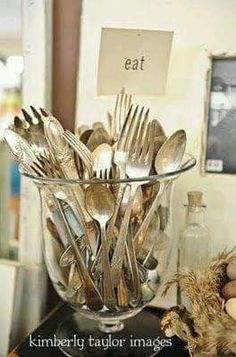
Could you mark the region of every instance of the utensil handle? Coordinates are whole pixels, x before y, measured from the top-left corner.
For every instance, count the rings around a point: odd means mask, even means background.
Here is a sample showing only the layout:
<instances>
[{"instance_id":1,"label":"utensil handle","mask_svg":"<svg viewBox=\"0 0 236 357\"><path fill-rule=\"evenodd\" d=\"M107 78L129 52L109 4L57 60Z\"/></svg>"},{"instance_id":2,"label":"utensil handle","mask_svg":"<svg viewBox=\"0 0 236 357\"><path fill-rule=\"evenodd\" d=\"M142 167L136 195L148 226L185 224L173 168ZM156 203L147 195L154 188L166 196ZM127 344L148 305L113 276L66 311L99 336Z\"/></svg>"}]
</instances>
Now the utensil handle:
<instances>
[{"instance_id":1,"label":"utensil handle","mask_svg":"<svg viewBox=\"0 0 236 357\"><path fill-rule=\"evenodd\" d=\"M163 183L160 183L160 187L158 192L156 196L143 221L141 225L136 233L134 237L134 241L137 245L138 249L144 244L145 238L146 237L145 234L148 227L150 223L154 213L156 210L162 196L162 195L164 192L167 184L165 182L161 182ZM142 240L137 239L139 238L142 233L143 237Z\"/></svg>"},{"instance_id":2,"label":"utensil handle","mask_svg":"<svg viewBox=\"0 0 236 357\"><path fill-rule=\"evenodd\" d=\"M80 205L80 197L75 189L71 187L63 187L61 189L70 200L73 206L74 210L76 210L76 216L81 217L80 223L81 225L81 230L83 231L84 235L84 239L86 242L88 246L88 248L92 253L92 248L91 248L89 236L88 229L85 222L84 221L84 211L83 211L81 206ZM54 186L51 190L54 194L55 196L59 190L57 186ZM85 194L82 191L83 195Z\"/></svg>"},{"instance_id":3,"label":"utensil handle","mask_svg":"<svg viewBox=\"0 0 236 357\"><path fill-rule=\"evenodd\" d=\"M109 258L109 254L107 244L106 231L105 226L101 225L101 235L102 251L102 255L103 275L103 284L104 300L104 304L111 310L115 308L116 304L116 298L113 286L112 279L110 263Z\"/></svg>"},{"instance_id":4,"label":"utensil handle","mask_svg":"<svg viewBox=\"0 0 236 357\"><path fill-rule=\"evenodd\" d=\"M134 245L133 238L133 234L129 234L127 237L127 243L129 256L132 263L133 284L133 286L135 295L132 301L133 306L134 305L138 305L141 302L142 298L141 286L140 283L138 267L137 262Z\"/></svg>"},{"instance_id":5,"label":"utensil handle","mask_svg":"<svg viewBox=\"0 0 236 357\"><path fill-rule=\"evenodd\" d=\"M132 185L131 188L130 197L130 201L128 206L125 212L124 218L122 222L119 234L114 251L111 262L111 266L113 283L114 287L116 287L120 279L124 257L125 249L125 244L127 237L128 230L132 207L133 202L135 193L137 188L136 185Z\"/></svg>"},{"instance_id":6,"label":"utensil handle","mask_svg":"<svg viewBox=\"0 0 236 357\"><path fill-rule=\"evenodd\" d=\"M85 222L91 222L91 218L87 212L85 208L85 195L83 190L82 187L81 188L79 184L75 186L77 187L72 187L71 189L75 197L80 211L79 213L83 215L81 216L84 217ZM74 162L72 163L68 157L65 161L61 162L60 163L61 168L66 178L71 179L78 179L77 169L76 168ZM73 160L72 156L70 159Z\"/></svg>"},{"instance_id":7,"label":"utensil handle","mask_svg":"<svg viewBox=\"0 0 236 357\"><path fill-rule=\"evenodd\" d=\"M122 200L124 192L126 185L124 184L120 184L119 189L117 195L117 197L114 212L111 220L109 224L108 225L107 233L108 237L107 242L108 240L109 247L110 247L112 239L113 230L116 222L119 210Z\"/></svg>"},{"instance_id":8,"label":"utensil handle","mask_svg":"<svg viewBox=\"0 0 236 357\"><path fill-rule=\"evenodd\" d=\"M130 294L125 281L124 275L122 274L119 282L117 286L117 293L118 305L120 308L124 308L127 307L130 299Z\"/></svg>"},{"instance_id":9,"label":"utensil handle","mask_svg":"<svg viewBox=\"0 0 236 357\"><path fill-rule=\"evenodd\" d=\"M84 284L84 290L88 307L92 310L98 310L102 309L103 305L102 299L99 292L96 287L87 270L84 264L82 256L77 245L75 241L69 225L60 203L58 199L54 197L55 204L59 211L62 217L62 220L65 226L65 230L67 231L67 234L76 258L76 264L78 271L79 274Z\"/></svg>"}]
</instances>

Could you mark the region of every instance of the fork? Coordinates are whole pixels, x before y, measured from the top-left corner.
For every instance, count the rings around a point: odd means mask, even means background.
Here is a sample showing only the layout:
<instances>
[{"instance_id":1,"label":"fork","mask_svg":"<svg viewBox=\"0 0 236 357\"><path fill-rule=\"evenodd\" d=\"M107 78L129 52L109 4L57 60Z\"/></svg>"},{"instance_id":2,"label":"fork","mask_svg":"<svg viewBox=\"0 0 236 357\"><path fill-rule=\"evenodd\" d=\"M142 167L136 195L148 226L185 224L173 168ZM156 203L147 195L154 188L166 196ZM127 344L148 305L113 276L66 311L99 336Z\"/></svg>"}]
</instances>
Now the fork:
<instances>
[{"instance_id":1,"label":"fork","mask_svg":"<svg viewBox=\"0 0 236 357\"><path fill-rule=\"evenodd\" d=\"M113 157L113 161L118 169L119 173L119 178L121 179L125 178L126 174L126 163L128 154L131 148L131 144L141 122L148 119L149 109L147 109L143 117L144 108L143 106L141 110L138 115L138 106L135 107L133 114L132 113L133 106L132 104L128 112L125 120L118 140L116 144ZM120 184L117 195L116 204L113 216L110 223L108 227L108 235L112 234L116 221L119 210L123 196L126 184Z\"/></svg>"},{"instance_id":2,"label":"fork","mask_svg":"<svg viewBox=\"0 0 236 357\"><path fill-rule=\"evenodd\" d=\"M129 178L140 178L148 175L151 169L154 146L154 136L153 123L148 123L147 116L139 126L139 130L134 134L126 165L126 173ZM111 263L112 273L114 286L116 286L119 281L121 274L124 257L126 241L128 246L129 252L132 258L132 262L134 265L134 270L137 270L137 262L136 262L132 235L128 234L129 223L132 209L132 206L137 189L143 183L137 181L129 184L130 188L129 204L126 210L121 226L119 234L112 258Z\"/></svg>"},{"instance_id":3,"label":"fork","mask_svg":"<svg viewBox=\"0 0 236 357\"><path fill-rule=\"evenodd\" d=\"M113 137L116 142L123 125L123 123L125 119L131 105L132 99L132 95L125 93L124 89L123 89L120 94L117 95L113 114L109 113L108 114L109 121L110 125L111 136Z\"/></svg>"},{"instance_id":4,"label":"fork","mask_svg":"<svg viewBox=\"0 0 236 357\"><path fill-rule=\"evenodd\" d=\"M68 130L66 130L63 134L63 136L70 146L71 146L81 159L85 166L88 172L90 178L91 176L92 178L92 154L91 152L83 142L76 137L73 133Z\"/></svg>"},{"instance_id":5,"label":"fork","mask_svg":"<svg viewBox=\"0 0 236 357\"><path fill-rule=\"evenodd\" d=\"M112 146L106 143L103 143L98 146L92 153L93 168L93 172L96 178L103 180L112 178L112 161L113 151Z\"/></svg>"},{"instance_id":6,"label":"fork","mask_svg":"<svg viewBox=\"0 0 236 357\"><path fill-rule=\"evenodd\" d=\"M14 123L9 127L14 131L20 135L28 141L33 151L37 157L45 151L48 147L44 134L44 124L42 116L33 106L30 106L33 115L29 114L30 113L23 108L22 107L21 111L23 115L23 119L17 116L14 117Z\"/></svg>"}]
</instances>

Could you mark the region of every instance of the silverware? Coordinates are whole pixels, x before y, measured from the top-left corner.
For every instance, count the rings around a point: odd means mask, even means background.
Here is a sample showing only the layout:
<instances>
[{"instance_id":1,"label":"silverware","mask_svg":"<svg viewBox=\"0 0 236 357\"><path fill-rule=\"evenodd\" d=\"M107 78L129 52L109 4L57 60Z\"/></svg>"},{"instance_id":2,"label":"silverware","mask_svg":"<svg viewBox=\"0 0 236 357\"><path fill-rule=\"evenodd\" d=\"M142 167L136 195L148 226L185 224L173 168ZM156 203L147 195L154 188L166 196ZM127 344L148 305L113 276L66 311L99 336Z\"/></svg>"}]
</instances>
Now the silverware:
<instances>
[{"instance_id":1,"label":"silverware","mask_svg":"<svg viewBox=\"0 0 236 357\"><path fill-rule=\"evenodd\" d=\"M41 164L32 150L31 147L25 139L15 132L9 129L5 129L4 133L4 137L12 152L17 161L21 164L26 171L32 174L35 174L35 172L40 176L45 176L45 172Z\"/></svg>"},{"instance_id":2,"label":"silverware","mask_svg":"<svg viewBox=\"0 0 236 357\"><path fill-rule=\"evenodd\" d=\"M127 308L128 305L131 297L130 294L130 293L125 280L124 274L122 273L120 280L117 286L117 299L119 308L124 309L122 308Z\"/></svg>"},{"instance_id":3,"label":"silverware","mask_svg":"<svg viewBox=\"0 0 236 357\"><path fill-rule=\"evenodd\" d=\"M94 259L94 255L96 254L98 241L97 242L96 228L94 224L90 226L86 225L87 235L85 235L83 218L77 212L77 206L76 208L77 203L74 199L73 192L67 188L56 185L51 185L51 189L54 194L56 198L60 199L63 204L63 209L65 213L67 219L73 232L74 232L76 236L80 238L80 246L83 251L85 251L85 255L88 256L86 260L88 265L90 264L90 260Z\"/></svg>"},{"instance_id":4,"label":"silverware","mask_svg":"<svg viewBox=\"0 0 236 357\"><path fill-rule=\"evenodd\" d=\"M57 161L60 166L65 178L70 179L79 179L74 159L73 154L70 149L68 144L63 135L64 133L64 129L56 118L50 116L45 119L45 135L47 139L50 149L53 153ZM82 188L79 184L75 186L68 187L67 189L72 192L76 200L76 208L78 211L78 216L84 218L81 221L86 236L88 235L87 231L86 224L90 224L91 220L89 216L86 211L84 201L84 193Z\"/></svg>"},{"instance_id":5,"label":"silverware","mask_svg":"<svg viewBox=\"0 0 236 357\"><path fill-rule=\"evenodd\" d=\"M91 129L87 128L86 130L82 131L75 131L75 136L86 145L87 145L87 143L91 134L93 133L93 129ZM86 127L88 126L83 126Z\"/></svg>"},{"instance_id":6,"label":"silverware","mask_svg":"<svg viewBox=\"0 0 236 357\"><path fill-rule=\"evenodd\" d=\"M155 159L155 167L157 174L161 175L168 172L173 172L180 168L184 153L185 153L186 141L186 134L184 130L178 130L168 138L161 148L157 155Z\"/></svg>"},{"instance_id":7,"label":"silverware","mask_svg":"<svg viewBox=\"0 0 236 357\"><path fill-rule=\"evenodd\" d=\"M63 134L63 136L68 143L74 150L76 153L81 159L85 167L88 172L89 178L93 177L92 176L92 154L85 144L81 141L72 133L68 130L66 130Z\"/></svg>"},{"instance_id":8,"label":"silverware","mask_svg":"<svg viewBox=\"0 0 236 357\"><path fill-rule=\"evenodd\" d=\"M89 130L92 131L92 129L90 129L88 125L84 124L82 124L78 126L75 128L75 134L79 139L81 135L85 132Z\"/></svg>"},{"instance_id":9,"label":"silverware","mask_svg":"<svg viewBox=\"0 0 236 357\"><path fill-rule=\"evenodd\" d=\"M92 125L92 129L95 130L102 128L102 129L106 130L106 129L103 123L101 122L94 122Z\"/></svg>"},{"instance_id":10,"label":"silverware","mask_svg":"<svg viewBox=\"0 0 236 357\"><path fill-rule=\"evenodd\" d=\"M134 218L135 222L141 222L144 214L144 210L143 203L144 202L142 190L141 186L140 185L137 189L134 199L133 205L132 206L131 217ZM128 204L129 206L129 195L130 191L128 186L126 186L122 199L122 201L120 207L120 214L122 217L125 213L127 206Z\"/></svg>"},{"instance_id":11,"label":"silverware","mask_svg":"<svg viewBox=\"0 0 236 357\"><path fill-rule=\"evenodd\" d=\"M27 141L35 155L37 156L45 151L48 147L47 142L44 135L44 123L42 115L32 106L30 106L32 113L32 115L27 112L24 108L20 109L23 115L23 118L17 117L19 116L14 117L14 122L11 126L10 124L10 128L17 133L23 138Z\"/></svg>"},{"instance_id":12,"label":"silverware","mask_svg":"<svg viewBox=\"0 0 236 357\"><path fill-rule=\"evenodd\" d=\"M79 289L83 288L83 286L77 269L76 268L76 262L72 262L71 266L70 264L70 269L68 279L68 289L70 293L72 296L76 294L76 293Z\"/></svg>"},{"instance_id":13,"label":"silverware","mask_svg":"<svg viewBox=\"0 0 236 357\"><path fill-rule=\"evenodd\" d=\"M108 113L108 117L110 122L111 127L110 128L111 135L114 139L116 141L122 128L123 124L124 121L132 103L132 95L125 93L123 89L120 94L117 95L113 114Z\"/></svg>"},{"instance_id":14,"label":"silverware","mask_svg":"<svg viewBox=\"0 0 236 357\"><path fill-rule=\"evenodd\" d=\"M115 164L119 174L119 178L121 179L125 178L126 174L126 164L128 155L131 149L131 146L136 135L139 127L143 121L148 119L149 109L144 113L144 107L138 114L138 106L132 111L133 107L131 106L128 112L126 117L118 140L114 148L113 162ZM122 201L123 196L126 185L121 183L119 186L117 195L116 200L115 210L108 229L108 235L112 236L114 228L117 218Z\"/></svg>"},{"instance_id":15,"label":"silverware","mask_svg":"<svg viewBox=\"0 0 236 357\"><path fill-rule=\"evenodd\" d=\"M51 222L49 217L43 222L44 224L43 229L47 230L47 234L49 239L45 242L45 248L49 251L53 253L45 256L45 260L48 262L49 266L49 273L53 281L57 281L58 283L60 282L65 288L67 285L68 273L68 269L64 269L62 270L57 268L60 260L61 255L63 252L64 248L62 244L58 235L57 229L54 225L52 221Z\"/></svg>"},{"instance_id":16,"label":"silverware","mask_svg":"<svg viewBox=\"0 0 236 357\"><path fill-rule=\"evenodd\" d=\"M103 287L104 303L108 308L113 310L116 305L116 298L115 293L113 288L111 270L109 256L109 250L107 242L106 231L106 226L108 222L111 218L114 211L114 198L109 188L105 186L98 184L92 184L86 188L85 201L87 210L91 216L93 218L97 221L100 227L101 237L102 256L103 270Z\"/></svg>"},{"instance_id":17,"label":"silverware","mask_svg":"<svg viewBox=\"0 0 236 357\"><path fill-rule=\"evenodd\" d=\"M156 172L160 175L170 172L174 172L180 167L185 150L186 144L186 134L184 130L178 130L168 138L159 151L156 156L155 160L155 164ZM139 250L143 244L145 240L146 232L154 213L157 209L160 202L160 199L164 191L168 184L168 181L161 181L160 184L159 190L143 221L136 234L135 235L134 240L137 246L136 249ZM141 235L144 239L139 239Z\"/></svg>"},{"instance_id":18,"label":"silverware","mask_svg":"<svg viewBox=\"0 0 236 357\"><path fill-rule=\"evenodd\" d=\"M146 268L150 270L153 270L157 268L158 262L154 257L153 255L155 247L158 243L160 232L160 219L159 215L155 212L149 225L146 234L145 245L143 245L141 249L137 252L137 258L140 263Z\"/></svg>"},{"instance_id":19,"label":"silverware","mask_svg":"<svg viewBox=\"0 0 236 357\"><path fill-rule=\"evenodd\" d=\"M37 110L31 106L31 112L22 109L23 117L15 117L12 129L5 132L5 137L12 151L27 172L35 176L47 178L84 179L131 179L130 183L105 184L90 182L82 185L61 185L53 184L46 188L45 202L49 215L44 223L44 228L50 233L53 250L52 258L58 265L62 276L55 274L55 284L59 285L70 301L76 304L86 304L92 310L99 310L105 307L112 311L127 309L129 305L137 307L141 304L149 302L155 295L154 291L159 281L158 273L161 269L161 251L166 245L163 231L168 220L168 210L160 205L162 195L172 180L156 182L150 181L131 181L135 178L145 177L156 173L162 175L180 168L186 144L186 136L183 130L175 133L168 139L159 121L155 120L148 122L149 110L131 105L132 97L123 91L117 96L114 113L108 113L110 126L109 135L102 123L96 122L90 130L87 126L81 126L75 134L63 129L57 119L44 109Z\"/></svg>"},{"instance_id":20,"label":"silverware","mask_svg":"<svg viewBox=\"0 0 236 357\"><path fill-rule=\"evenodd\" d=\"M75 258L72 246L70 244L67 247L63 252L60 258L60 265L61 267L65 267L69 266L76 261L76 258ZM84 248L83 244L81 247L81 238L76 238L75 241L78 246L78 249L80 249L81 253L83 252Z\"/></svg>"},{"instance_id":21,"label":"silverware","mask_svg":"<svg viewBox=\"0 0 236 357\"><path fill-rule=\"evenodd\" d=\"M93 171L96 177L103 180L108 179L112 177L112 162L113 152L112 148L109 144L105 143L103 143L98 146L92 153Z\"/></svg>"},{"instance_id":22,"label":"silverware","mask_svg":"<svg viewBox=\"0 0 236 357\"><path fill-rule=\"evenodd\" d=\"M167 139L165 132L161 124L158 120L154 119L151 121L153 121L155 130L155 137L165 137Z\"/></svg>"},{"instance_id":23,"label":"silverware","mask_svg":"<svg viewBox=\"0 0 236 357\"><path fill-rule=\"evenodd\" d=\"M106 143L107 144L112 145L112 139L103 126L98 128L93 130L93 131L89 137L89 138L86 144L87 148L92 152L99 146Z\"/></svg>"},{"instance_id":24,"label":"silverware","mask_svg":"<svg viewBox=\"0 0 236 357\"><path fill-rule=\"evenodd\" d=\"M97 311L103 309L103 302L100 294L88 272L83 260L82 256L75 241L72 231L69 225L64 212L62 204L59 199L54 197L54 202L57 208L61 215L61 222L64 226L64 229L67 233L67 238L71 245L73 249L76 260L76 264L80 278L83 283L83 286L85 294L87 306L92 310Z\"/></svg>"},{"instance_id":25,"label":"silverware","mask_svg":"<svg viewBox=\"0 0 236 357\"><path fill-rule=\"evenodd\" d=\"M147 119L149 111L148 109L144 115L144 107L138 114L138 105L133 112L133 106L131 106L127 114L117 143L115 144L114 149L113 162L115 163L119 173L119 178L121 179L125 177L125 167L127 159L128 154L130 150L133 139L143 118ZM124 190L126 186L125 184L120 184L119 187L116 199L115 209L111 220L108 226L107 234L108 238L109 247L113 239L114 234L114 230L117 218L120 207L122 201ZM99 257L100 251L94 263L94 267L96 263L96 274L99 275L100 270ZM127 244L125 244L126 254L129 255ZM127 260L130 261L130 259L127 255Z\"/></svg>"},{"instance_id":26,"label":"silverware","mask_svg":"<svg viewBox=\"0 0 236 357\"><path fill-rule=\"evenodd\" d=\"M129 153L126 166L126 173L129 178L137 177L143 177L148 175L151 167L152 162L153 148L153 135L154 135L152 123L147 124L147 119L146 117L139 127L138 132L134 135L133 140L133 144ZM129 234L128 236L128 230L132 207L133 202L137 188L140 186L141 182L132 182L130 185L130 202L127 208L121 225L119 234L111 262L113 282L115 287L119 281L122 270L125 248L125 242L129 247L129 254L132 254L132 257L135 257L135 254L133 244L133 240ZM137 275L137 267L136 258L131 261L134 265L135 275ZM138 285L138 278L137 283Z\"/></svg>"}]
</instances>

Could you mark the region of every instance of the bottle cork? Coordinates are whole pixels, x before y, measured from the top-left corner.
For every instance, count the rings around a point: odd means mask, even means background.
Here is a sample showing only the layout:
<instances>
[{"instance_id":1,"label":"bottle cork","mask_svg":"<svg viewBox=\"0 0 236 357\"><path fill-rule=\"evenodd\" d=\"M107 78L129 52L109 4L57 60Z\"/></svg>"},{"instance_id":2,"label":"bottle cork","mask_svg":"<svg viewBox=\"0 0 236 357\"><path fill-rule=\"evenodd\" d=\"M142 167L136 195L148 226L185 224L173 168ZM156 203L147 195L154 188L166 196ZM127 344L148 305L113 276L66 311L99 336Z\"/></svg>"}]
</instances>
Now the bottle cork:
<instances>
[{"instance_id":1,"label":"bottle cork","mask_svg":"<svg viewBox=\"0 0 236 357\"><path fill-rule=\"evenodd\" d=\"M203 193L200 191L189 191L188 194L188 200L189 206L202 206L203 204L202 200L203 198Z\"/></svg>"}]
</instances>

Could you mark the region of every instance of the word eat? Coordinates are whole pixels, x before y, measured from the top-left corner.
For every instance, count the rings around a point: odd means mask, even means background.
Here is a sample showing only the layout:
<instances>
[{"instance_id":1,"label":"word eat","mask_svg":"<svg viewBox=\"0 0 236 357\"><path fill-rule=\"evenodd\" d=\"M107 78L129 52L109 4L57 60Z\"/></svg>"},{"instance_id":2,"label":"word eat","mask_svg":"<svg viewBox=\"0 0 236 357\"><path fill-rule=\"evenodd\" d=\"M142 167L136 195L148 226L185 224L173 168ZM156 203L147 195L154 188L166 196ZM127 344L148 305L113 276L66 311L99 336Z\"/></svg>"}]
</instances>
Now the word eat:
<instances>
[{"instance_id":1,"label":"word eat","mask_svg":"<svg viewBox=\"0 0 236 357\"><path fill-rule=\"evenodd\" d=\"M140 59L126 59L125 64L124 66L126 70L144 70L144 63L145 59L143 55Z\"/></svg>"}]
</instances>

